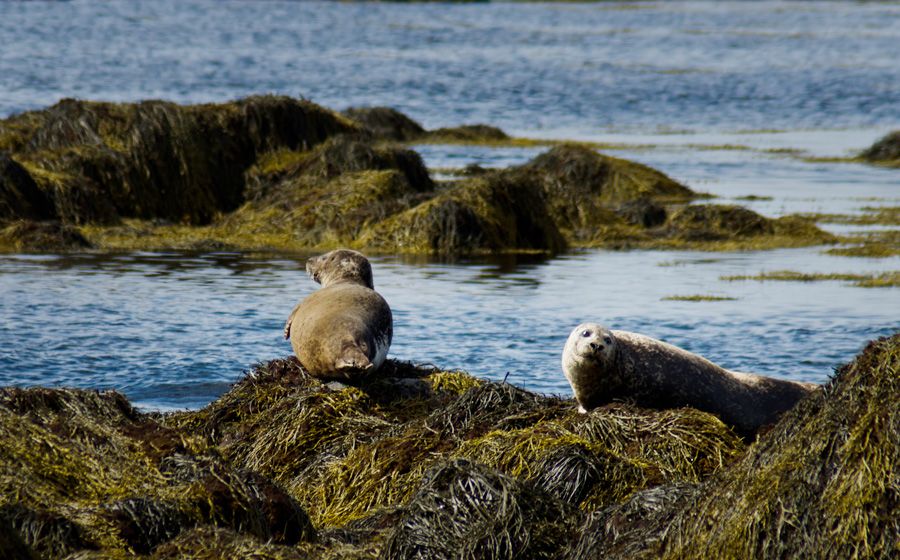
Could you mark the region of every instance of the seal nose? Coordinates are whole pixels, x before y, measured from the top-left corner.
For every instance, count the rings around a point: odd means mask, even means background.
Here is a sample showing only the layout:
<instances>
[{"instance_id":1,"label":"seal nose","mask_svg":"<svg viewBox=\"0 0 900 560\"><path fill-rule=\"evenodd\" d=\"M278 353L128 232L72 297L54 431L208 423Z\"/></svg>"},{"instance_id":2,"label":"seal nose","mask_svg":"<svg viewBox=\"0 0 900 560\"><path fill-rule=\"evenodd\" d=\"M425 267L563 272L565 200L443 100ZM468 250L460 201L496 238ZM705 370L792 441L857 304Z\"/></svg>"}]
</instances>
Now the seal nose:
<instances>
[{"instance_id":1,"label":"seal nose","mask_svg":"<svg viewBox=\"0 0 900 560\"><path fill-rule=\"evenodd\" d=\"M591 350L595 352L602 351L603 349L603 345L595 342L591 342L590 345Z\"/></svg>"}]
</instances>

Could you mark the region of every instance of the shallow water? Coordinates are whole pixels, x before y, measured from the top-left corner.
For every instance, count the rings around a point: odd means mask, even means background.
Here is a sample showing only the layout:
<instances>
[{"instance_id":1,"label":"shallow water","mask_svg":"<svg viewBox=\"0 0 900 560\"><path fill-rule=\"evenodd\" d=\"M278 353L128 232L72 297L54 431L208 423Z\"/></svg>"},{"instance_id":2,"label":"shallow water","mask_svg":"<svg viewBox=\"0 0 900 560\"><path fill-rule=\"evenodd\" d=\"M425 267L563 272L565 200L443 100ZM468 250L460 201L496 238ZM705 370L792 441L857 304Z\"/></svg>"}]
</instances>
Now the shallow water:
<instances>
[{"instance_id":1,"label":"shallow water","mask_svg":"<svg viewBox=\"0 0 900 560\"><path fill-rule=\"evenodd\" d=\"M665 2L573 4L383 4L164 0L157 2L0 2L0 116L42 107L68 96L119 101L160 98L181 102L221 101L258 93L302 95L331 108L390 104L431 128L470 122L491 123L519 136L591 140L629 145L606 152L652 165L693 188L774 216L797 212L857 213L865 206L900 206L900 181L895 170L845 163L813 163L767 150L799 150L813 156L848 156L900 125L900 4L871 2ZM374 259L376 284L394 308L396 329L390 356L468 371L545 392L569 394L557 362L568 330L584 319L661 338L735 369L820 382L871 339L900 329L900 289L863 289L841 282L725 282L719 277L788 269L804 272L881 272L900 269L900 258L866 259L827 256L819 248L737 253L585 251L548 260L515 258L447 263L384 257ZM119 389L142 406L164 409L202 406L221 393L255 362L290 354L280 330L291 307L314 287L302 272L302 256L148 253L123 255L0 255L0 385L60 385ZM416 147L431 167L502 166L520 164L543 150L430 145ZM662 299L690 295L724 296L734 300L695 302ZM895 227L827 226L840 234ZM710 149L727 145L752 149Z\"/></svg>"},{"instance_id":2,"label":"shallow water","mask_svg":"<svg viewBox=\"0 0 900 560\"><path fill-rule=\"evenodd\" d=\"M509 371L509 382L543 392L569 394L559 366L560 352L569 331L581 320L596 320L614 328L642 332L697 352L730 368L807 381L824 381L836 366L850 359L869 340L900 328L900 290L859 289L840 282L792 283L725 282L718 277L789 268L809 272L838 268L852 261L820 254L814 249L728 254L685 252L623 252L589 251L546 261L507 260L450 264L405 261L387 257L374 259L376 286L391 304L395 318L395 337L391 357L470 371L477 375L501 380ZM0 256L0 341L0 386L44 384L118 389L142 406L164 409L201 406L225 390L253 363L291 353L288 343L281 339L281 328L294 303L314 288L302 271L302 259L230 254L185 255L171 254L39 256ZM699 294L735 297L732 301L698 302L666 301L665 296ZM885 260L852 259L853 271L881 270Z\"/></svg>"}]
</instances>

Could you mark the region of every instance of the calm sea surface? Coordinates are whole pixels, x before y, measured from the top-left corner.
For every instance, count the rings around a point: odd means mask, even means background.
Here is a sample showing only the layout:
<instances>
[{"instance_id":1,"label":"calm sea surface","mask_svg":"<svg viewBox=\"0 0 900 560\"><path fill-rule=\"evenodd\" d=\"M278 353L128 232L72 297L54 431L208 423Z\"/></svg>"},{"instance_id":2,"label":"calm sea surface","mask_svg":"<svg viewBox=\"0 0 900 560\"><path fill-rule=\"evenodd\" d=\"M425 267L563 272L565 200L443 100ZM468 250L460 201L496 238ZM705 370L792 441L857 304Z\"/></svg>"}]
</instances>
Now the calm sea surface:
<instances>
[{"instance_id":1,"label":"calm sea surface","mask_svg":"<svg viewBox=\"0 0 900 560\"><path fill-rule=\"evenodd\" d=\"M296 2L0 2L0 116L45 106L63 97L114 100L160 98L183 102L221 101L267 91L306 97L329 107L390 104L430 127L485 121L520 136L573 138L627 144L609 153L650 164L694 188L772 216L802 211L856 213L869 206L900 206L900 176L897 171L862 165L804 161L773 150L792 149L823 156L850 155L900 125L900 7L897 3L785 2L409 5ZM820 382L873 338L900 330L900 289L864 289L842 282L791 283L723 282L722 276L776 271L876 273L900 269L900 258L864 259L828 256L818 248L736 253L584 251L545 260L515 258L448 263L385 256L374 259L376 285L395 310L393 357L468 371L548 393L568 394L558 357L570 328L589 319L661 338L735 369ZM203 406L257 362L288 355L291 347L279 337L284 320L296 301L314 288L301 269L305 255L144 254L0 255L0 385L59 385L119 389L143 407L166 409ZM434 168L513 165L535 156L541 149L418 146L427 163ZM724 301L688 302L663 299L698 294L735 298ZM860 226L827 226L835 232L857 231ZM729 145L751 149L709 149Z\"/></svg>"}]
</instances>

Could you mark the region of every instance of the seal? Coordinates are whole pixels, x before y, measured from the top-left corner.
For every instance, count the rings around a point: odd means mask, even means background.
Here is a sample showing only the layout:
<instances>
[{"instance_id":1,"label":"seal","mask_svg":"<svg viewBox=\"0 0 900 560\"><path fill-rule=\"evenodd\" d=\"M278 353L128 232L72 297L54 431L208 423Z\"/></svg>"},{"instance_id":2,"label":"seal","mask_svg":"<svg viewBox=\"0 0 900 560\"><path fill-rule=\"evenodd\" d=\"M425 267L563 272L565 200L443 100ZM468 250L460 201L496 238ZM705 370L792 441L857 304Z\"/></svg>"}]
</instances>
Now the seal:
<instances>
[{"instance_id":1,"label":"seal","mask_svg":"<svg viewBox=\"0 0 900 560\"><path fill-rule=\"evenodd\" d=\"M584 412L615 399L629 399L641 406L653 408L672 408L688 406L715 414L744 436L752 436L763 426L774 423L781 415L819 386L809 383L802 383L727 370L700 356L661 341L636 333L608 329L596 323L583 323L574 328L565 345L562 356L562 369L572 388L580 410Z\"/></svg>"},{"instance_id":2,"label":"seal","mask_svg":"<svg viewBox=\"0 0 900 560\"><path fill-rule=\"evenodd\" d=\"M312 376L322 379L350 382L358 382L376 371L385 361L392 338L393 330L391 310L385 299L374 290L372 268L367 258L359 252L346 249L338 249L308 260L306 264L307 274L322 287L308 296L295 306L284 327L284 337L289 340L299 361Z\"/></svg>"}]
</instances>

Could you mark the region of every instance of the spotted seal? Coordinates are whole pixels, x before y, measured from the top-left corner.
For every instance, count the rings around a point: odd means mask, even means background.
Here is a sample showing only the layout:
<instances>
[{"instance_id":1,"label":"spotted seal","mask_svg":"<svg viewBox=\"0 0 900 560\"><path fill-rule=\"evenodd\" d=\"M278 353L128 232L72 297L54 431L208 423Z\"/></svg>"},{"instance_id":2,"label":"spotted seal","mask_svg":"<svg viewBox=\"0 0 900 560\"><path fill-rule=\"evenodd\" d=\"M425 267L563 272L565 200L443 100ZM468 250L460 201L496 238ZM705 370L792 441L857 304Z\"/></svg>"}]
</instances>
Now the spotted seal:
<instances>
[{"instance_id":1,"label":"spotted seal","mask_svg":"<svg viewBox=\"0 0 900 560\"><path fill-rule=\"evenodd\" d=\"M359 381L377 370L384 363L392 338L392 315L389 305L374 289L371 265L366 257L357 251L338 249L308 260L306 264L307 274L322 287L305 298L293 309L284 327L284 337L289 340L298 359L310 374L318 378L348 382Z\"/></svg>"},{"instance_id":2,"label":"spotted seal","mask_svg":"<svg viewBox=\"0 0 900 560\"><path fill-rule=\"evenodd\" d=\"M791 408L801 399L816 389L816 385L772 378L759 375L729 371L704 358L672 345L640 334L608 329L596 323L581 323L570 333L562 354L562 369L574 392L579 408L583 412L615 399L632 399L637 405L655 408L671 408L689 406L715 414L743 435L753 435L763 426L774 423L782 413Z\"/></svg>"}]
</instances>

